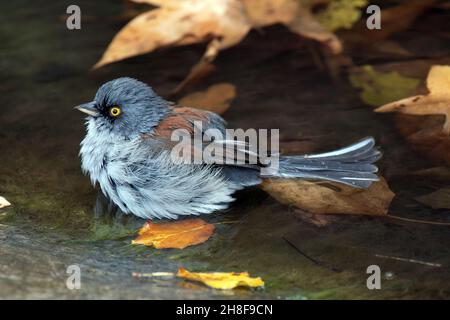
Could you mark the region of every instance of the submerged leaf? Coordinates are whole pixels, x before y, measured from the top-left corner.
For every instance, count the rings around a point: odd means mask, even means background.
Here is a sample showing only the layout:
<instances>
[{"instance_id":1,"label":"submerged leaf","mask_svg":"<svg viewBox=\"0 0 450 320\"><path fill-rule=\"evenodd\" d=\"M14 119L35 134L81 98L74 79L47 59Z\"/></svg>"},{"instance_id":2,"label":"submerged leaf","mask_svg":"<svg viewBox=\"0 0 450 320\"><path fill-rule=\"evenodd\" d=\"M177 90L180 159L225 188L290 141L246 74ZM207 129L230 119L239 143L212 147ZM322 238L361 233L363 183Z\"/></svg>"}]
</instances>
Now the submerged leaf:
<instances>
[{"instance_id":1,"label":"submerged leaf","mask_svg":"<svg viewBox=\"0 0 450 320\"><path fill-rule=\"evenodd\" d=\"M181 267L178 271L177 276L189 280L201 282L213 288L218 289L232 289L236 287L242 286L247 287L260 287L264 286L263 280L259 277L253 278L249 276L248 272L234 273L236 272L223 272L199 273L191 272Z\"/></svg>"},{"instance_id":2,"label":"submerged leaf","mask_svg":"<svg viewBox=\"0 0 450 320\"><path fill-rule=\"evenodd\" d=\"M434 209L450 209L450 187L446 187L438 190L429 194L416 198L416 200Z\"/></svg>"},{"instance_id":3,"label":"submerged leaf","mask_svg":"<svg viewBox=\"0 0 450 320\"><path fill-rule=\"evenodd\" d=\"M323 184L297 179L277 179L265 180L262 185L262 188L280 202L288 205L292 205L298 208L312 213L323 214L353 214L376 215L386 215L390 204L395 194L389 188L385 180L380 177L380 181L373 183L367 190L357 189L345 185L334 183L329 183Z\"/></svg>"},{"instance_id":4,"label":"submerged leaf","mask_svg":"<svg viewBox=\"0 0 450 320\"><path fill-rule=\"evenodd\" d=\"M357 72L351 73L349 78L351 83L354 87L362 89L360 96L362 101L369 105L376 106L404 97L411 93L419 84L420 80L403 76L396 72L382 73L375 70L370 66L364 66Z\"/></svg>"},{"instance_id":5,"label":"submerged leaf","mask_svg":"<svg viewBox=\"0 0 450 320\"><path fill-rule=\"evenodd\" d=\"M153 246L158 249L169 248L175 248L182 249L188 246L199 244L208 240L211 236L214 230L214 225L207 223L201 219L195 218L196 219L178 220L180 221L158 223L148 222L139 230L139 235L136 239L132 241L132 244L141 244L149 246Z\"/></svg>"}]
</instances>

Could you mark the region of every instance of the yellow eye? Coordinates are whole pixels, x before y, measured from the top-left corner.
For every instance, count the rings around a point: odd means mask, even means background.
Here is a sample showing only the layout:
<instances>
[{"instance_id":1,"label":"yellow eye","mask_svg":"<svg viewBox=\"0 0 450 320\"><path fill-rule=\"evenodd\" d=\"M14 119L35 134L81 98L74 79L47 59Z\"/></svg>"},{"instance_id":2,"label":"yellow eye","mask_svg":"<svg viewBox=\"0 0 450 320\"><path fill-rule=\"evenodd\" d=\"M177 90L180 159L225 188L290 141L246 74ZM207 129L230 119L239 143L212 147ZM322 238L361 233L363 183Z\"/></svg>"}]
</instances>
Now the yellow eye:
<instances>
[{"instance_id":1,"label":"yellow eye","mask_svg":"<svg viewBox=\"0 0 450 320\"><path fill-rule=\"evenodd\" d=\"M110 108L109 112L112 117L116 117L120 115L121 114L121 110L120 108L116 106L117 107L114 107Z\"/></svg>"}]
</instances>

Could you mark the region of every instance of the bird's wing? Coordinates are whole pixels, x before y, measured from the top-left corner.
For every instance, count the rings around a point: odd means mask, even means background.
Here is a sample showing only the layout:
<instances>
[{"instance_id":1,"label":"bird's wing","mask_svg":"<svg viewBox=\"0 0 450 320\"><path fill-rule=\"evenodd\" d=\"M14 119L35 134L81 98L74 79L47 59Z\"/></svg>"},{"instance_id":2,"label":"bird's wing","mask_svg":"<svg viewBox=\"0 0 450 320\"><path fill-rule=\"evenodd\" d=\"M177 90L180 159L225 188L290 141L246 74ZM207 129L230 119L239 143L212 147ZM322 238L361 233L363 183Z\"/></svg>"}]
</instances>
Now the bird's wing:
<instances>
[{"instance_id":1,"label":"bird's wing","mask_svg":"<svg viewBox=\"0 0 450 320\"><path fill-rule=\"evenodd\" d=\"M260 168L257 164L251 165L242 161L246 154L252 153L248 143L241 141L226 139L225 128L226 121L218 115L212 112L186 107L173 106L170 113L164 118L154 130L153 134L148 135L144 135L144 139L150 139L159 143L155 144L164 150L171 149L176 146L183 147L183 142L190 145L184 145L185 148L191 147L191 154L183 154L182 157L190 157L190 160L196 163L212 163L220 165L228 165L255 168ZM203 152L206 147L218 150L222 150L222 157L208 158L208 152ZM175 131L181 129L184 133L189 135L191 139L174 139L173 135ZM193 142L196 133L201 133L203 138L201 142L197 144ZM216 134L221 136L218 140ZM187 161L189 159L183 158Z\"/></svg>"}]
</instances>

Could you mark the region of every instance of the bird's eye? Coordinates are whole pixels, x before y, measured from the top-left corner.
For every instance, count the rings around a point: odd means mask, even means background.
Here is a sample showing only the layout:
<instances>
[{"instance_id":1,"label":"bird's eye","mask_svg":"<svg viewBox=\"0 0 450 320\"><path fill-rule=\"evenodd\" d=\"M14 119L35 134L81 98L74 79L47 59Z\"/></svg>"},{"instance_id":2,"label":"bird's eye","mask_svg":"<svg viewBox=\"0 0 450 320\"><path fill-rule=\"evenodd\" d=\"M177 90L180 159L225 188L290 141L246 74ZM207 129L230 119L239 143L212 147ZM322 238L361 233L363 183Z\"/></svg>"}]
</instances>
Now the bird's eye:
<instances>
[{"instance_id":1,"label":"bird's eye","mask_svg":"<svg viewBox=\"0 0 450 320\"><path fill-rule=\"evenodd\" d=\"M111 107L109 111L109 112L112 117L116 117L120 115L121 114L121 110L120 107L116 106L115 107Z\"/></svg>"}]
</instances>

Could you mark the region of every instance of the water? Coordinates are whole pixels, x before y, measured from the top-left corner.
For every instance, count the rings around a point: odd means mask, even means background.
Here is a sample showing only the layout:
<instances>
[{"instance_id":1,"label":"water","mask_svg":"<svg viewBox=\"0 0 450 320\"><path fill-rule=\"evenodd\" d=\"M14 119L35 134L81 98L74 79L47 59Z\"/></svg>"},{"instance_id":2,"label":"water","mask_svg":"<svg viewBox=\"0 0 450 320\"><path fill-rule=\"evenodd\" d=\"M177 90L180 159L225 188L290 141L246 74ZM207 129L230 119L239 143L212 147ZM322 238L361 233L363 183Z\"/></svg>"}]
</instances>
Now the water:
<instances>
[{"instance_id":1,"label":"water","mask_svg":"<svg viewBox=\"0 0 450 320\"><path fill-rule=\"evenodd\" d=\"M41 0L1 3L0 93L2 105L0 119L0 193L15 205L0 212L0 298L180 298L280 298L284 299L345 298L449 298L450 234L447 227L404 222L388 218L337 216L327 227L319 228L305 221L296 209L281 205L257 188L238 194L238 201L228 211L201 218L217 224L213 238L201 245L181 250L160 250L130 245L133 233L144 222L136 218L94 214L97 192L80 172L78 150L84 131L82 116L73 110L73 106L90 100L101 83L120 76L132 76L152 85L156 91L167 97L202 53L202 46L165 50L93 71L88 70L99 58L113 36L128 19L123 17L124 5L117 1L78 1L84 18L81 31L67 31L63 17L69 2ZM232 127L280 128L283 150L290 152L305 152L326 150L373 134L385 153L380 165L396 196L391 208L392 214L429 220L447 221L448 211L428 209L415 201L413 197L437 189L443 182L408 175L410 171L433 166L427 160L412 152L395 130L391 115L376 115L359 101L357 93L343 81L334 84L324 72L316 69L308 52L296 44L298 39L275 26L264 35L253 33L242 44L223 53L217 61L218 71L198 86L230 81L237 86L238 97L224 116ZM132 278L132 272L176 271L179 266L196 271L247 271L266 280L266 287L262 290L241 289L225 292L178 280ZM373 264L380 265L383 275L382 290L368 290L366 268ZM68 290L66 268L77 263L82 269L82 290ZM376 255L393 256L439 263L441 268L383 258ZM291 246L288 241L305 254L321 263L315 264Z\"/></svg>"}]
</instances>

